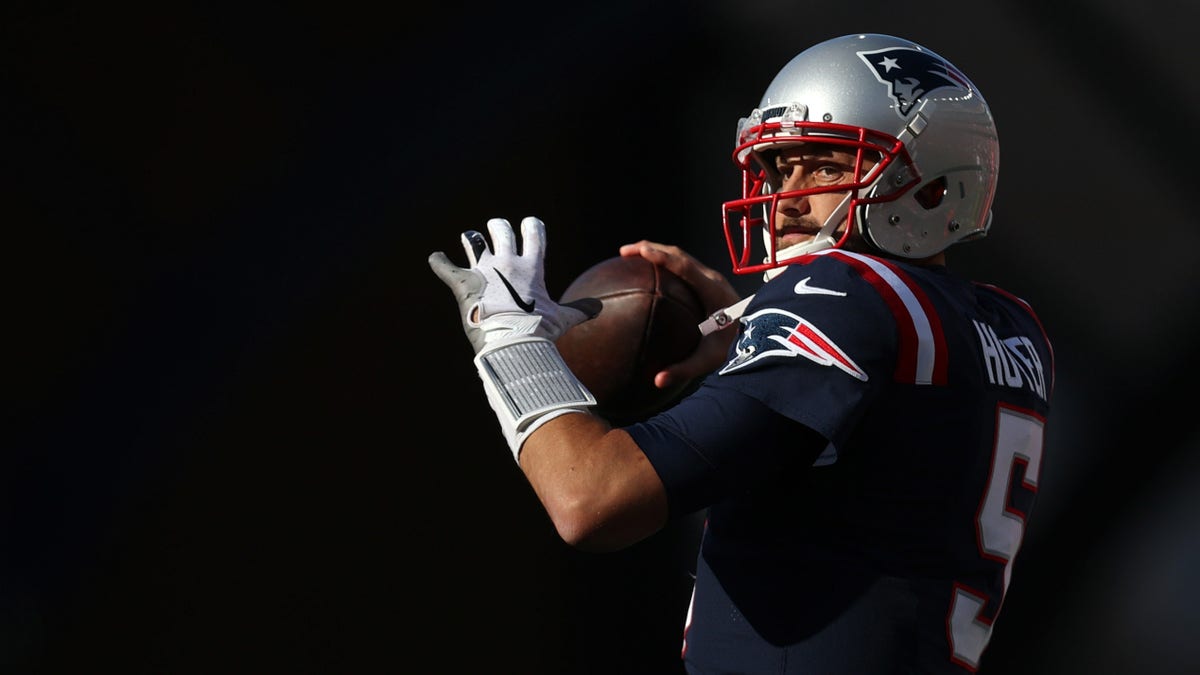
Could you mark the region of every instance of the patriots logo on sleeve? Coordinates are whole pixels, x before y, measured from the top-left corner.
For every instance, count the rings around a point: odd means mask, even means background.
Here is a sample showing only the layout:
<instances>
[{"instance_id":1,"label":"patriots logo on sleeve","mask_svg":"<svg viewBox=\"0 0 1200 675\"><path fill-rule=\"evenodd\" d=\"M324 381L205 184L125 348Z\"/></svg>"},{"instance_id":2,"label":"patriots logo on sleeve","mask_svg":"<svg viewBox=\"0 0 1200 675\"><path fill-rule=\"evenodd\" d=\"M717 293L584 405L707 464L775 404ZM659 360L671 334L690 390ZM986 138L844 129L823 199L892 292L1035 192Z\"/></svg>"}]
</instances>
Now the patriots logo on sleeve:
<instances>
[{"instance_id":1,"label":"patriots logo on sleeve","mask_svg":"<svg viewBox=\"0 0 1200 675\"><path fill-rule=\"evenodd\" d=\"M792 358L800 356L823 366L833 366L862 381L868 381L868 375L842 350L827 336L809 321L785 310L766 308L741 319L744 328L735 348L735 355L720 369L719 374L724 374L744 368L763 359L774 357Z\"/></svg>"},{"instance_id":2,"label":"patriots logo on sleeve","mask_svg":"<svg viewBox=\"0 0 1200 675\"><path fill-rule=\"evenodd\" d=\"M907 48L888 48L883 50L858 52L859 57L870 67L878 80L889 87L889 94L897 104L897 114L902 118L906 117L915 105L930 92L939 88L948 87L971 92L973 87L965 75L946 62L928 53Z\"/></svg>"}]
</instances>

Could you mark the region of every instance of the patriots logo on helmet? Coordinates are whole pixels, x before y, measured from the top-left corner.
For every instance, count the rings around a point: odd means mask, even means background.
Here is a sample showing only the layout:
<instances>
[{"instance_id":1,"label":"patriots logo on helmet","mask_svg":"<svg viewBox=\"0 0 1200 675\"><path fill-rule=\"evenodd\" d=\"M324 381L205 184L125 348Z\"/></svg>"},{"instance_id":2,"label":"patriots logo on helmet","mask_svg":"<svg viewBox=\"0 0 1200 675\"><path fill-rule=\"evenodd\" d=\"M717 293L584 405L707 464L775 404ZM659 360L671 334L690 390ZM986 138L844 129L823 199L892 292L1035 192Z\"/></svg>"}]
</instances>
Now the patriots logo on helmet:
<instances>
[{"instance_id":1,"label":"patriots logo on helmet","mask_svg":"<svg viewBox=\"0 0 1200 675\"><path fill-rule=\"evenodd\" d=\"M893 47L881 50L858 52L859 57L870 67L878 80L889 87L889 94L897 104L897 114L904 119L920 99L937 88L948 87L969 91L973 88L965 75L945 61L928 53L908 48Z\"/></svg>"},{"instance_id":2,"label":"patriots logo on helmet","mask_svg":"<svg viewBox=\"0 0 1200 675\"><path fill-rule=\"evenodd\" d=\"M794 358L798 356L806 358L820 365L836 367L862 381L867 381L868 375L827 336L814 325L803 318L783 310L767 308L741 319L744 329L737 342L734 357L720 369L719 374L724 374L744 368L765 358L774 357Z\"/></svg>"}]
</instances>

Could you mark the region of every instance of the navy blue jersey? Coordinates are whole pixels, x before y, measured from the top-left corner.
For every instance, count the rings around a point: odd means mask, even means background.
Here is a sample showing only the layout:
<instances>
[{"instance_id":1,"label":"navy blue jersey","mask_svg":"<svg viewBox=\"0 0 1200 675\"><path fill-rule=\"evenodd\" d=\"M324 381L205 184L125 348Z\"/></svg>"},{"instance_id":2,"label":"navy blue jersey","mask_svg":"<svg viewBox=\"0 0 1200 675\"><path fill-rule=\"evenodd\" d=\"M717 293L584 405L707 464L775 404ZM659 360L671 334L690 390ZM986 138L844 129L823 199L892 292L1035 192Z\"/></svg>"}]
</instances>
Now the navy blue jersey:
<instances>
[{"instance_id":1,"label":"navy blue jersey","mask_svg":"<svg viewBox=\"0 0 1200 675\"><path fill-rule=\"evenodd\" d=\"M691 673L958 673L976 670L1003 602L1037 488L1053 375L1053 351L1036 316L1025 302L997 288L960 279L941 267L924 267L837 249L806 257L763 286L746 309L727 363L675 408L628 429L662 478L673 514L708 509L682 655Z\"/></svg>"}]
</instances>

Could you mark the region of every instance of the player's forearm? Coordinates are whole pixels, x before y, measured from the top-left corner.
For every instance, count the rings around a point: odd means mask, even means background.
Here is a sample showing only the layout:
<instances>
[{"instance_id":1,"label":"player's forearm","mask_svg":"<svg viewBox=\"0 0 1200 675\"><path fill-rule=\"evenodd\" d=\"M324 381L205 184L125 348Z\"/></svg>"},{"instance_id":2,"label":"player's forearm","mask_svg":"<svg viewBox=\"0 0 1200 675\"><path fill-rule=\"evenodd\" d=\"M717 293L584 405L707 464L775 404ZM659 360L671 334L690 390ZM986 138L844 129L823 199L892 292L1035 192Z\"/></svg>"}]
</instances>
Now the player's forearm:
<instances>
[{"instance_id":1,"label":"player's forearm","mask_svg":"<svg viewBox=\"0 0 1200 675\"><path fill-rule=\"evenodd\" d=\"M520 464L560 535L567 543L585 550L603 551L621 549L649 536L665 525L667 514L666 496L661 481L645 456L626 432L612 428L601 418L585 414L567 414L546 423L526 440L521 451Z\"/></svg>"}]
</instances>

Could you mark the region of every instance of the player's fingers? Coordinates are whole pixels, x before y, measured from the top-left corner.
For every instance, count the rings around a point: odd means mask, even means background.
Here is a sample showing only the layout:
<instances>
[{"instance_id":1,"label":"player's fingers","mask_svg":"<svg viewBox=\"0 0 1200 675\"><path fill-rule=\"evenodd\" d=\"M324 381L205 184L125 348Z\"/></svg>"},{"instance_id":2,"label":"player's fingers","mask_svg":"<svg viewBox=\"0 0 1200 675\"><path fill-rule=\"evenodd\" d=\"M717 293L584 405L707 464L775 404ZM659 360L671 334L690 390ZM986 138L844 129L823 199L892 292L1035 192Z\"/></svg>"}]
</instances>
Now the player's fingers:
<instances>
[{"instance_id":1,"label":"player's fingers","mask_svg":"<svg viewBox=\"0 0 1200 675\"><path fill-rule=\"evenodd\" d=\"M546 240L545 224L539 218L530 216L523 219L521 223L522 243L522 255L540 261L544 255Z\"/></svg>"},{"instance_id":2,"label":"player's fingers","mask_svg":"<svg viewBox=\"0 0 1200 675\"><path fill-rule=\"evenodd\" d=\"M488 220L487 225L493 246L492 251L495 256L503 256L515 254L517 249L516 247L515 236L510 223L507 219L499 218L493 218Z\"/></svg>"},{"instance_id":3,"label":"player's fingers","mask_svg":"<svg viewBox=\"0 0 1200 675\"><path fill-rule=\"evenodd\" d=\"M438 251L431 254L428 259L428 263L435 274L445 283L449 284L453 279L453 270L457 268L443 251Z\"/></svg>"},{"instance_id":4,"label":"player's fingers","mask_svg":"<svg viewBox=\"0 0 1200 675\"><path fill-rule=\"evenodd\" d=\"M475 230L467 230L461 234L461 240L471 267L476 266L484 255L488 250L488 244L482 233Z\"/></svg>"},{"instance_id":5,"label":"player's fingers","mask_svg":"<svg viewBox=\"0 0 1200 675\"><path fill-rule=\"evenodd\" d=\"M675 271L671 266L682 266L690 255L678 247L648 240L642 240L638 242L622 245L619 249L620 255L625 257L634 256L640 256L654 263Z\"/></svg>"},{"instance_id":6,"label":"player's fingers","mask_svg":"<svg viewBox=\"0 0 1200 675\"><path fill-rule=\"evenodd\" d=\"M431 254L428 259L429 265L438 278L451 289L457 299L462 300L472 294L478 294L482 292L483 282L478 272L461 268L456 265L440 250Z\"/></svg>"},{"instance_id":7,"label":"player's fingers","mask_svg":"<svg viewBox=\"0 0 1200 675\"><path fill-rule=\"evenodd\" d=\"M652 263L666 269L690 284L695 284L691 279L703 276L702 265L686 252L676 246L671 246L645 240L636 243L620 246L620 256L629 257L639 256Z\"/></svg>"},{"instance_id":8,"label":"player's fingers","mask_svg":"<svg viewBox=\"0 0 1200 675\"><path fill-rule=\"evenodd\" d=\"M706 312L710 313L728 306L741 299L736 290L725 276L704 264L679 247L646 240L620 246L621 256L640 256L651 262L664 268L678 276L693 288L704 306Z\"/></svg>"}]
</instances>

